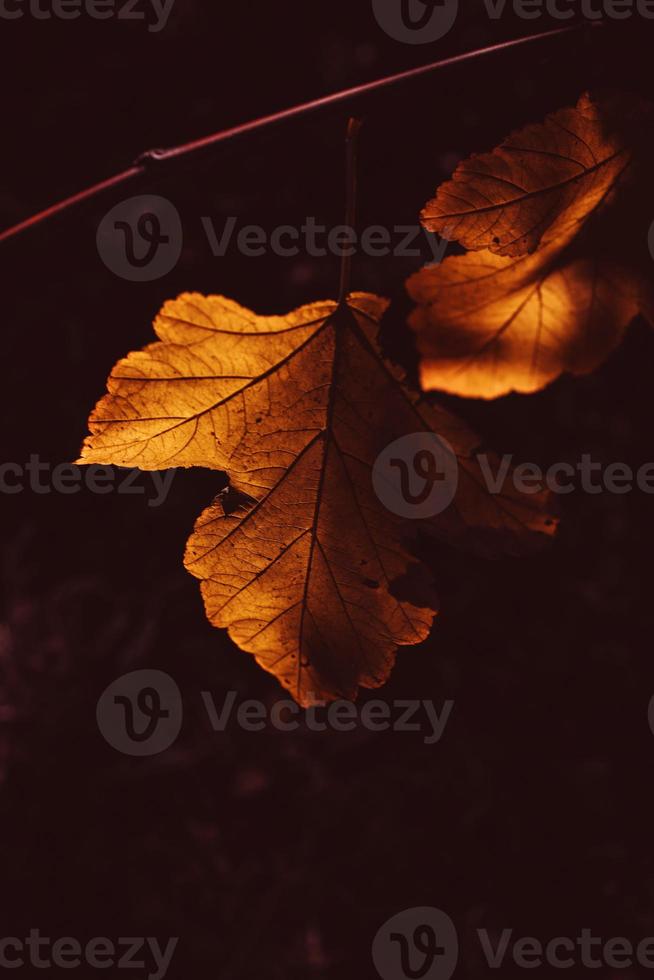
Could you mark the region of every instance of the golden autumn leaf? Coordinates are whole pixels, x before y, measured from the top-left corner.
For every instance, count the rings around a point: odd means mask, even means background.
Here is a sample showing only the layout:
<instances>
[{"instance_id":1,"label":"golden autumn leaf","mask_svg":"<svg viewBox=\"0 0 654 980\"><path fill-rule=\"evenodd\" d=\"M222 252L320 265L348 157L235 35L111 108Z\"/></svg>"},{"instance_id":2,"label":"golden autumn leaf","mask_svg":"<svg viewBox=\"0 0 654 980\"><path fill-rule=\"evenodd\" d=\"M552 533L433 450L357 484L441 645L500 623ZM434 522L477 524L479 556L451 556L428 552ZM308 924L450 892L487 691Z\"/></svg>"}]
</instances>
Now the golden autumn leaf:
<instances>
[{"instance_id":1,"label":"golden autumn leaf","mask_svg":"<svg viewBox=\"0 0 654 980\"><path fill-rule=\"evenodd\" d=\"M652 309L652 286L626 245L630 238L615 224L616 194L636 168L637 155L625 146L625 132L607 124L603 109L584 95L576 108L553 113L541 126L531 126L509 138L493 153L475 157L460 166L453 181L446 183L425 213L440 214L425 221L429 228L448 228L448 234L473 250L464 255L447 257L441 265L424 268L408 280L407 290L418 305L408 321L417 334L422 387L468 397L493 398L513 392L535 392L565 372L579 375L595 369L619 343L627 326L639 313ZM456 218L450 206L457 196L471 206Z\"/></svg>"},{"instance_id":2,"label":"golden autumn leaf","mask_svg":"<svg viewBox=\"0 0 654 980\"><path fill-rule=\"evenodd\" d=\"M565 371L576 375L592 371L610 354L622 337L624 329L640 311L641 283L639 276L612 259L578 257L567 263L556 262L561 251L557 243L516 259L479 252L448 258L441 266L423 269L408 280L408 292L418 305L410 317L421 355L420 376L424 390L440 390L467 397L496 398L512 391L530 393L545 386Z\"/></svg>"},{"instance_id":3,"label":"golden autumn leaf","mask_svg":"<svg viewBox=\"0 0 654 980\"><path fill-rule=\"evenodd\" d=\"M577 228L597 206L604 202L632 162L632 149L623 143L624 137L618 132L607 132L604 110L584 94L575 107L560 110L549 115L542 124L530 125L511 135L490 153L477 154L460 163L451 179L439 188L435 198L426 205L421 216L424 227L471 250L487 249L500 255L517 256L533 251L541 241L548 242Z\"/></svg>"},{"instance_id":4,"label":"golden autumn leaf","mask_svg":"<svg viewBox=\"0 0 654 980\"><path fill-rule=\"evenodd\" d=\"M94 410L80 462L156 468L198 465L228 472L237 504L225 507L222 495L200 517L186 549L185 567L200 580L208 618L285 685L301 704L356 695L358 687L378 687L388 678L398 646L418 643L428 635L438 605L427 569L416 562L409 549L411 523L384 505L373 487L372 471L378 456L394 441L416 433L435 433L454 447L458 464L458 488L452 505L424 523L441 539L494 552L510 552L530 539L554 533L545 495L490 494L474 454L479 440L461 421L410 392L398 371L382 358L377 342L378 323L388 303L379 297L355 292L346 303L316 302L282 317L261 317L222 297L186 294L166 304L154 324L160 340L118 362L108 381L108 393Z\"/></svg>"}]
</instances>

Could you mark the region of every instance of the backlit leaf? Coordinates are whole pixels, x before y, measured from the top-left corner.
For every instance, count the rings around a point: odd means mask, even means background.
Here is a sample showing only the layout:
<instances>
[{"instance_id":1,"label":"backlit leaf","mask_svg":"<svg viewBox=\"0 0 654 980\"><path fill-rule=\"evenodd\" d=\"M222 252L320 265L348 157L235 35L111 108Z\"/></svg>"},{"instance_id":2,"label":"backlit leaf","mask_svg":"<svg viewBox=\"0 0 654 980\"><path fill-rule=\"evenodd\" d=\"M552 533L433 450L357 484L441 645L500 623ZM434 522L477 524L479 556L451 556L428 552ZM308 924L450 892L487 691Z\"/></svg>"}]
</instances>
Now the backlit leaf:
<instances>
[{"instance_id":1,"label":"backlit leaf","mask_svg":"<svg viewBox=\"0 0 654 980\"><path fill-rule=\"evenodd\" d=\"M409 547L416 524L386 508L373 489L372 468L388 444L417 432L435 432L455 448L459 470L458 489L452 505L425 522L428 531L443 540L491 553L508 553L554 531L545 495L490 494L474 454L479 440L460 420L409 392L399 371L382 359L377 343L378 323L387 301L368 294L351 294L347 304L315 303L282 317L260 317L223 298L187 294L167 304L154 324L161 341L119 362L108 382L109 392L96 407L81 461L152 468L195 465L228 471L236 502L227 506L222 495L200 516L186 549L185 566L201 581L207 616L214 625L227 628L234 641L281 681L301 704L355 695L359 687L377 687L388 678L398 646L418 643L428 635L438 604L427 568L417 562Z\"/></svg>"},{"instance_id":2,"label":"backlit leaf","mask_svg":"<svg viewBox=\"0 0 654 980\"><path fill-rule=\"evenodd\" d=\"M640 280L633 272L609 259L578 258L562 265L558 264L559 245L553 244L521 258L500 257L489 252L474 252L447 259L441 266L423 269L408 280L407 289L418 305L410 319L422 357L420 368L421 386L426 390L436 389L467 397L494 398L514 391L528 393L540 389L565 371L575 374L587 373L597 367L621 340L625 328L640 310Z\"/></svg>"},{"instance_id":3,"label":"backlit leaf","mask_svg":"<svg viewBox=\"0 0 654 980\"><path fill-rule=\"evenodd\" d=\"M511 135L490 153L476 154L459 164L452 178L439 188L435 198L426 205L421 216L424 227L472 250L487 249L500 255L518 256L534 250L540 242L549 242L577 228L600 203L605 202L621 177L627 172L632 160L632 153L620 134L607 132L604 112L585 93L576 106L552 113L542 124L530 125Z\"/></svg>"},{"instance_id":4,"label":"backlit leaf","mask_svg":"<svg viewBox=\"0 0 654 980\"><path fill-rule=\"evenodd\" d=\"M642 160L628 143L627 132L636 146L631 117L648 118L647 108L616 97L599 106L583 95L575 109L562 110L508 138L496 151L466 160L422 215L426 225L459 240L472 251L462 256L449 256L438 266L428 266L410 278L406 287L417 305L408 322L417 333L422 387L468 397L493 398L512 392L535 392L565 372L584 374L596 368L619 343L627 326L641 312L652 312L652 275L643 270L647 230L634 223L634 211L648 213L645 196L639 203L642 176L636 179ZM631 124L620 127L614 122L619 111Z\"/></svg>"}]
</instances>

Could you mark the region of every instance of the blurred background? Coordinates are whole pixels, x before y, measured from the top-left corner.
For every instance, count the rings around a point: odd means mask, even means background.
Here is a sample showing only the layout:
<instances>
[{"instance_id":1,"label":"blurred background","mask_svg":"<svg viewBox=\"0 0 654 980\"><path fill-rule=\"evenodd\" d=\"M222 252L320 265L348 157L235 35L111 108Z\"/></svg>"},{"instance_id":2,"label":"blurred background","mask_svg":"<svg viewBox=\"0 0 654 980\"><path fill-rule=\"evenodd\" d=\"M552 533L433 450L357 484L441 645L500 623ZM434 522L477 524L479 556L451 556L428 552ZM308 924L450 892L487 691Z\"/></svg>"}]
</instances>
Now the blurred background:
<instances>
[{"instance_id":1,"label":"blurred background","mask_svg":"<svg viewBox=\"0 0 654 980\"><path fill-rule=\"evenodd\" d=\"M487 976L471 934L477 927L541 937L577 936L584 926L607 937L654 935L652 848L654 744L646 713L653 690L652 498L642 494L566 497L559 539L546 555L491 563L438 546L423 546L441 596L441 612L429 641L401 652L389 685L362 698L454 700L446 735L437 745L425 745L421 734L243 732L235 723L215 734L202 707L200 691L275 702L282 689L205 619L198 584L182 568L183 547L197 515L226 483L220 473L179 471L164 506L151 509L143 496L21 493L0 498L2 554L0 628L0 936L132 936L181 937L168 977L198 980L362 980L375 977L369 946L383 921L405 908L424 905L445 909L459 928L463 977ZM342 222L344 107L270 130L151 174L1 245L2 460L25 464L33 453L53 465L77 458L90 412L116 359L152 340L151 322L163 301L185 290L224 293L261 313L283 313L309 300L333 297L339 280L337 258L212 256L201 221L299 225L310 215L326 226ZM368 0L318 4L177 0L164 31L121 20L0 20L2 108L0 228L121 169L145 149L170 146L324 94L480 46L560 25L549 20L489 19L481 3L463 5L448 35L424 47L400 43L380 29ZM461 156L493 147L506 133L576 100L586 88L606 84L652 97L651 22L633 18L476 60L353 104L364 119L360 168L360 224L409 225ZM594 460L639 466L654 459L652 392L654 334L637 320L614 356L592 377L561 379L539 395L482 403L440 399L471 422L494 449L543 466L592 454ZM166 753L142 759L121 755L105 742L94 720L98 697L119 675L145 667L169 672L183 693L185 718L181 736ZM185 247L174 270L155 282L130 283L109 271L95 247L98 224L111 206L137 193L158 193L173 203L182 218ZM383 334L388 351L414 373L414 343L405 323L404 280L431 256L423 240L424 258L357 258L353 284L395 300Z\"/></svg>"}]
</instances>

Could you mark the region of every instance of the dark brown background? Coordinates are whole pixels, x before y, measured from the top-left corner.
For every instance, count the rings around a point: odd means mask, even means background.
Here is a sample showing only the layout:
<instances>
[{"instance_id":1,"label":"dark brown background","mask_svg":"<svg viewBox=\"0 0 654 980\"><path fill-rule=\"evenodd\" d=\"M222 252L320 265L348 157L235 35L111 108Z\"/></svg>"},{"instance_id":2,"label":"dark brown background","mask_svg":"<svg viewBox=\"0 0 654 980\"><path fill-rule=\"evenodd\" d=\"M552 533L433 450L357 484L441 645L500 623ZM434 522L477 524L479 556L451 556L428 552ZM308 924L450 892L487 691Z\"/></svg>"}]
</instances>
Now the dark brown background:
<instances>
[{"instance_id":1,"label":"dark brown background","mask_svg":"<svg viewBox=\"0 0 654 980\"><path fill-rule=\"evenodd\" d=\"M654 935L652 844L654 738L647 725L647 704L654 691L650 557L654 540L651 496L574 495L565 500L561 536L549 555L493 564L436 548L430 554L444 609L428 643L402 652L383 697L456 700L445 738L434 748L407 734L297 735L211 732L199 705L200 690L275 700L278 685L206 622L196 582L182 568L180 555L194 519L224 482L216 473L180 472L165 507L149 510L140 497L31 495L2 497L2 741L0 745L0 935L144 936L181 936L169 977L180 978L368 980L374 976L369 944L384 919L408 906L436 905L456 919L467 964L460 976L491 975L473 956L470 930L513 928L522 935L575 937L585 926L606 937ZM186 288L226 293L261 312L277 312L335 293L336 260L212 257L200 230L199 215L273 227L312 215L327 223L341 222L343 110L258 136L83 207L1 247L2 459L25 463L32 452L55 463L76 458L92 406L115 359L151 339L150 322L163 300ZM0 220L2 227L123 167L144 149L180 142L321 94L463 50L551 26L550 22L488 21L479 3L462 10L454 30L436 45L408 48L383 35L366 0L322 4L178 0L166 31L152 35L138 22L0 22L2 132ZM626 22L456 68L366 102L361 167L361 223L409 224L458 156L491 147L510 130L575 100L583 89L601 82L650 94L652 29ZM654 459L651 401L654 334L639 321L607 364L591 378L562 379L537 396L455 405L495 448L544 465L590 452L599 460L640 464ZM185 694L186 723L176 748L149 760L122 758L104 742L95 725L95 702L106 685L123 672L145 667L168 670ZM135 285L113 277L97 256L96 224L112 203L141 190L160 192L176 204L185 225L185 251L176 271L156 283ZM415 356L403 320L403 282L418 261L358 260L354 284L394 296L396 312L385 328L390 348L411 368Z\"/></svg>"}]
</instances>

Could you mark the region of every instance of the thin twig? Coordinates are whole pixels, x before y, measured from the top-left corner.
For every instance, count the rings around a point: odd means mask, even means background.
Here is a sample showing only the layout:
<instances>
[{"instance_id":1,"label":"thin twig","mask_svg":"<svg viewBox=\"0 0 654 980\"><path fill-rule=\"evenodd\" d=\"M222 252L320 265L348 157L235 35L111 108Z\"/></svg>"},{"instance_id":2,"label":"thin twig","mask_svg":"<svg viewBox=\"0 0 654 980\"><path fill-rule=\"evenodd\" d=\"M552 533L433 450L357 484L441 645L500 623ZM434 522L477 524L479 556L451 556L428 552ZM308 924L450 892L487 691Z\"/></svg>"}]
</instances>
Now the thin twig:
<instances>
[{"instance_id":1,"label":"thin twig","mask_svg":"<svg viewBox=\"0 0 654 980\"><path fill-rule=\"evenodd\" d=\"M362 123L358 118L349 118L346 141L346 203L345 226L354 230L356 222L357 188L357 173L358 139ZM350 287L352 260L352 251L345 246L343 250L341 266L339 296L339 305L345 304Z\"/></svg>"},{"instance_id":2,"label":"thin twig","mask_svg":"<svg viewBox=\"0 0 654 980\"><path fill-rule=\"evenodd\" d=\"M131 167L38 213L0 233L0 244L62 212L93 197L142 175L159 165L242 137L246 135L327 107L335 106L355 98L367 95L473 59L583 29L587 24L575 24L474 50L338 92L252 121L173 148L150 150L140 155Z\"/></svg>"}]
</instances>

